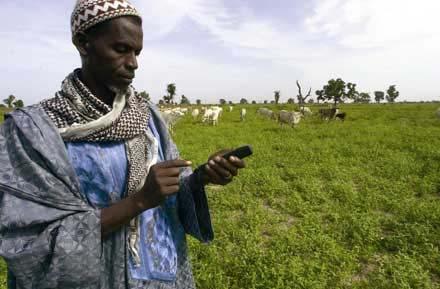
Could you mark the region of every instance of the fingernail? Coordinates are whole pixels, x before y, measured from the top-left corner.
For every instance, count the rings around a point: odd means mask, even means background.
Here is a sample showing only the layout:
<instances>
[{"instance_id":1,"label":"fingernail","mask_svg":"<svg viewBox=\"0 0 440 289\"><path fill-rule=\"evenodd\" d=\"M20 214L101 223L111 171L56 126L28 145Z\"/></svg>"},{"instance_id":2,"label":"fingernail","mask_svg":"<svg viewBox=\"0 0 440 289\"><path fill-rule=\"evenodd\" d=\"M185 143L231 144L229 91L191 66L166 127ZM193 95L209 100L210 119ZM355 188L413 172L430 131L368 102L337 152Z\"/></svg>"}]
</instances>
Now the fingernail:
<instances>
[{"instance_id":1,"label":"fingernail","mask_svg":"<svg viewBox=\"0 0 440 289\"><path fill-rule=\"evenodd\" d=\"M212 160L210 160L209 163L211 165L215 165L215 162Z\"/></svg>"},{"instance_id":2,"label":"fingernail","mask_svg":"<svg viewBox=\"0 0 440 289\"><path fill-rule=\"evenodd\" d=\"M207 165L205 165L205 169L210 169L210 167L207 163Z\"/></svg>"},{"instance_id":3,"label":"fingernail","mask_svg":"<svg viewBox=\"0 0 440 289\"><path fill-rule=\"evenodd\" d=\"M186 163L188 166L193 164L192 163L191 161L187 161Z\"/></svg>"},{"instance_id":4,"label":"fingernail","mask_svg":"<svg viewBox=\"0 0 440 289\"><path fill-rule=\"evenodd\" d=\"M217 156L213 159L218 162L220 161L220 157L218 156Z\"/></svg>"}]
</instances>

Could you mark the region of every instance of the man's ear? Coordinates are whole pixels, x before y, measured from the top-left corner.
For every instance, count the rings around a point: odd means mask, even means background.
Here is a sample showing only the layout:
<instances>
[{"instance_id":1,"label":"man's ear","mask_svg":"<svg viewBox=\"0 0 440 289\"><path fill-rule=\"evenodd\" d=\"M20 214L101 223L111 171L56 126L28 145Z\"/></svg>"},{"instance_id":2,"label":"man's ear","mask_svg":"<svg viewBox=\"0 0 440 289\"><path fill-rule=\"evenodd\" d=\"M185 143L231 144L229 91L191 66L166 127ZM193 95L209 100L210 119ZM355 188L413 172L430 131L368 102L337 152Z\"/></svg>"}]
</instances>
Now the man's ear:
<instances>
[{"instance_id":1,"label":"man's ear","mask_svg":"<svg viewBox=\"0 0 440 289\"><path fill-rule=\"evenodd\" d=\"M83 32L78 32L72 39L73 44L75 45L81 56L87 56L89 52L91 44L90 41L91 41L90 36Z\"/></svg>"}]
</instances>

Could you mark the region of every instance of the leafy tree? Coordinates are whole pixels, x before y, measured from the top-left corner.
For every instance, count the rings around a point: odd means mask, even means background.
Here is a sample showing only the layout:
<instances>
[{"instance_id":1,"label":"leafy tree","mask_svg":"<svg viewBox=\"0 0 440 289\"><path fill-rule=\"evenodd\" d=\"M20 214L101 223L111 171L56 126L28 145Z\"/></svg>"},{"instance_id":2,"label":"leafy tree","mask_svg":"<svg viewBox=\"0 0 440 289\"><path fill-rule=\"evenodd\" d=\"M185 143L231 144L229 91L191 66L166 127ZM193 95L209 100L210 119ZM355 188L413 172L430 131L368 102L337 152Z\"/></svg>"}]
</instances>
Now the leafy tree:
<instances>
[{"instance_id":1,"label":"leafy tree","mask_svg":"<svg viewBox=\"0 0 440 289\"><path fill-rule=\"evenodd\" d=\"M392 85L388 88L386 98L389 103L394 103L396 98L398 97L400 93L396 90L396 86L394 85Z\"/></svg>"},{"instance_id":2,"label":"leafy tree","mask_svg":"<svg viewBox=\"0 0 440 289\"><path fill-rule=\"evenodd\" d=\"M17 99L19 100L16 100L13 104L15 108L20 108L24 107L24 103L21 99Z\"/></svg>"},{"instance_id":3,"label":"leafy tree","mask_svg":"<svg viewBox=\"0 0 440 289\"><path fill-rule=\"evenodd\" d=\"M197 99L196 102L197 105L201 105L201 100L199 99Z\"/></svg>"},{"instance_id":4,"label":"leafy tree","mask_svg":"<svg viewBox=\"0 0 440 289\"><path fill-rule=\"evenodd\" d=\"M263 101L264 104L268 104L268 101L266 100Z\"/></svg>"},{"instance_id":5,"label":"leafy tree","mask_svg":"<svg viewBox=\"0 0 440 289\"><path fill-rule=\"evenodd\" d=\"M146 100L146 101L150 101L150 97L149 93L145 92L147 91L143 91L138 94Z\"/></svg>"},{"instance_id":6,"label":"leafy tree","mask_svg":"<svg viewBox=\"0 0 440 289\"><path fill-rule=\"evenodd\" d=\"M375 91L374 93L375 97L375 101L378 103L379 103L383 100L385 99L385 93L382 91Z\"/></svg>"},{"instance_id":7,"label":"leafy tree","mask_svg":"<svg viewBox=\"0 0 440 289\"><path fill-rule=\"evenodd\" d=\"M13 108L13 104L16 99L17 98L13 95L8 95L10 96L2 101L7 105L8 108Z\"/></svg>"},{"instance_id":8,"label":"leafy tree","mask_svg":"<svg viewBox=\"0 0 440 289\"><path fill-rule=\"evenodd\" d=\"M253 100L252 99L252 104L257 104L257 101Z\"/></svg>"},{"instance_id":9,"label":"leafy tree","mask_svg":"<svg viewBox=\"0 0 440 289\"><path fill-rule=\"evenodd\" d=\"M314 99L312 98L310 98L308 102L310 104L314 104Z\"/></svg>"},{"instance_id":10,"label":"leafy tree","mask_svg":"<svg viewBox=\"0 0 440 289\"><path fill-rule=\"evenodd\" d=\"M356 89L356 84L348 82L346 86L347 90L347 91L344 96L345 100L346 99L356 100L359 97L359 93Z\"/></svg>"},{"instance_id":11,"label":"leafy tree","mask_svg":"<svg viewBox=\"0 0 440 289\"><path fill-rule=\"evenodd\" d=\"M295 102L295 100L293 98L289 98L287 101L288 104L294 104Z\"/></svg>"},{"instance_id":12,"label":"leafy tree","mask_svg":"<svg viewBox=\"0 0 440 289\"><path fill-rule=\"evenodd\" d=\"M225 99L220 99L219 101L220 105L224 105L228 103L227 102Z\"/></svg>"},{"instance_id":13,"label":"leafy tree","mask_svg":"<svg viewBox=\"0 0 440 289\"><path fill-rule=\"evenodd\" d=\"M240 104L248 104L248 103L247 99L243 98L240 100Z\"/></svg>"},{"instance_id":14,"label":"leafy tree","mask_svg":"<svg viewBox=\"0 0 440 289\"><path fill-rule=\"evenodd\" d=\"M363 92L359 94L354 100L355 103L370 103L371 99L371 97L369 93L367 93Z\"/></svg>"},{"instance_id":15,"label":"leafy tree","mask_svg":"<svg viewBox=\"0 0 440 289\"><path fill-rule=\"evenodd\" d=\"M191 103L189 99L184 95L182 95L181 98L180 104L183 105L190 105Z\"/></svg>"},{"instance_id":16,"label":"leafy tree","mask_svg":"<svg viewBox=\"0 0 440 289\"><path fill-rule=\"evenodd\" d=\"M328 81L328 84L323 87L324 95L325 99L331 101L333 101L335 107L336 107L338 103L342 102L343 100L346 96L346 91L345 93L346 86L345 82L340 78L336 79L332 79Z\"/></svg>"},{"instance_id":17,"label":"leafy tree","mask_svg":"<svg viewBox=\"0 0 440 289\"><path fill-rule=\"evenodd\" d=\"M233 101L229 101L229 104L232 105L233 103Z\"/></svg>"},{"instance_id":18,"label":"leafy tree","mask_svg":"<svg viewBox=\"0 0 440 289\"><path fill-rule=\"evenodd\" d=\"M173 83L167 85L167 92L168 94L163 97L164 101L168 104L172 104L174 99L174 97L176 94L176 85Z\"/></svg>"},{"instance_id":19,"label":"leafy tree","mask_svg":"<svg viewBox=\"0 0 440 289\"><path fill-rule=\"evenodd\" d=\"M166 102L162 99L159 100L159 105L164 105L165 103Z\"/></svg>"},{"instance_id":20,"label":"leafy tree","mask_svg":"<svg viewBox=\"0 0 440 289\"><path fill-rule=\"evenodd\" d=\"M278 104L279 103L280 95L281 92L279 91L274 91L274 94L275 104Z\"/></svg>"},{"instance_id":21,"label":"leafy tree","mask_svg":"<svg viewBox=\"0 0 440 289\"><path fill-rule=\"evenodd\" d=\"M317 102L319 105L320 101L324 101L325 100L324 91L325 90L318 90L314 93L317 95Z\"/></svg>"}]
</instances>

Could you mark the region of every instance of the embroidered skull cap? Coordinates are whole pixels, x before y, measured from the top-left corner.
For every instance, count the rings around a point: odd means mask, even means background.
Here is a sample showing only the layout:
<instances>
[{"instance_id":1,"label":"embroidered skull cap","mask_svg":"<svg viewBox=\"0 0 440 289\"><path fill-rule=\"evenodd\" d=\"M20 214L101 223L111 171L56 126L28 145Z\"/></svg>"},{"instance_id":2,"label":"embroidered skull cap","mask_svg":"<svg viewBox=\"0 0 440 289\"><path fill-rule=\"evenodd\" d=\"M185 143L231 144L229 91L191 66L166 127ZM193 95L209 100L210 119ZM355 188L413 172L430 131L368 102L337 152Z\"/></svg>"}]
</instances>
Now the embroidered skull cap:
<instances>
[{"instance_id":1,"label":"embroidered skull cap","mask_svg":"<svg viewBox=\"0 0 440 289\"><path fill-rule=\"evenodd\" d=\"M126 0L77 0L74 10L71 17L71 25L72 35L75 36L79 32L83 32L99 23L115 18L123 16L135 16L141 18L140 14L130 2Z\"/></svg>"}]
</instances>

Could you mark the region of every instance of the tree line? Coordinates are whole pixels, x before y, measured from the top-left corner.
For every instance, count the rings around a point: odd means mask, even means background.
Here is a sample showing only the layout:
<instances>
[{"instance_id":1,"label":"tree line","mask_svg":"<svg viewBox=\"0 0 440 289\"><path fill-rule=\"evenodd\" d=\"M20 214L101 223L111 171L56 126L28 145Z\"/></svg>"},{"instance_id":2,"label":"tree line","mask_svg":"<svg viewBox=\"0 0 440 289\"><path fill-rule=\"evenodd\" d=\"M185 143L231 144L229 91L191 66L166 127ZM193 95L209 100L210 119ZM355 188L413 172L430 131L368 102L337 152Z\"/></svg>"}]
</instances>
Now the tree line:
<instances>
[{"instance_id":1,"label":"tree line","mask_svg":"<svg viewBox=\"0 0 440 289\"><path fill-rule=\"evenodd\" d=\"M329 80L327 84L323 86L323 88L315 91L317 103L324 102L331 102L334 106L347 101L351 101L355 103L368 103L372 102L372 98L370 94L366 92L361 92L357 91L355 83L346 82L340 78ZM390 85L386 92L382 91L374 91L374 100L377 104L386 99L388 103L394 103L400 93L396 88L396 85ZM304 106L306 102L311 103L315 102L312 98L308 99L311 95L311 87L306 95L303 95L300 83L297 81L298 92L297 99L299 105ZM274 93L274 100L272 103L278 104L280 97L280 91L276 90ZM295 98L289 98L286 103L295 103Z\"/></svg>"},{"instance_id":2,"label":"tree line","mask_svg":"<svg viewBox=\"0 0 440 289\"><path fill-rule=\"evenodd\" d=\"M349 82L347 83L340 78L329 80L327 84L323 86L322 90L318 90L314 93L317 95L317 101L328 101L333 102L334 106L337 106L338 103L344 102L351 99L354 103L371 103L371 97L369 93L363 92L358 92L356 88L357 84ZM396 90L396 85L390 85L386 92L386 96L383 91L374 91L375 99L376 103L380 103L382 101L386 98L387 102L394 103L400 93Z\"/></svg>"},{"instance_id":3,"label":"tree line","mask_svg":"<svg viewBox=\"0 0 440 289\"><path fill-rule=\"evenodd\" d=\"M322 89L315 91L316 101L318 104L322 102L329 102L336 106L347 101L351 101L355 103L368 103L372 102L372 98L370 94L366 92L361 92L357 91L357 84L350 82L346 82L340 78L335 79L330 79L326 85L324 85ZM159 101L159 105L190 105L191 101L184 95L181 95L180 100L176 100L177 91L177 87L175 83L167 84L166 93ZM385 100L389 103L394 103L400 93L396 88L396 85L390 85L386 92L382 91L374 91L374 100L376 103L380 103ZM304 95L299 81L296 81L298 92L296 99L292 98L287 99L287 103L292 104L297 101L300 106L303 106L307 103L315 103L315 100L311 96L312 88ZM264 100L263 104L276 104L280 103L281 95L281 90L274 90L274 99L270 101ZM228 101L224 98L219 99L219 105L233 104L233 101ZM258 103L254 100L250 102L245 98L240 98L239 104ZM150 102L150 95L144 91L140 93L140 94ZM195 103L199 105L202 103L200 99L197 99Z\"/></svg>"},{"instance_id":4,"label":"tree line","mask_svg":"<svg viewBox=\"0 0 440 289\"><path fill-rule=\"evenodd\" d=\"M0 108L11 108L11 109L15 108L19 108L24 107L24 102L20 99L16 98L14 95L10 95L5 99L3 100L3 104L0 104Z\"/></svg>"}]
</instances>

